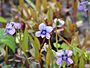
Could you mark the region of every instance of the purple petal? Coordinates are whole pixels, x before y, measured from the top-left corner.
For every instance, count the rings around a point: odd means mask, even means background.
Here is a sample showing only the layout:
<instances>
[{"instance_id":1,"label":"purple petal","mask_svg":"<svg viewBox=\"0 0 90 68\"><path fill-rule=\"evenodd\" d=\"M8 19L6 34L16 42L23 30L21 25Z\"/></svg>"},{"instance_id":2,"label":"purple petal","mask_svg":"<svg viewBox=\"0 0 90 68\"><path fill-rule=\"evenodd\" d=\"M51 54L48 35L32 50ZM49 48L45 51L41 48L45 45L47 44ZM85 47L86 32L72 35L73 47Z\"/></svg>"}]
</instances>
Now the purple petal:
<instances>
[{"instance_id":1,"label":"purple petal","mask_svg":"<svg viewBox=\"0 0 90 68\"><path fill-rule=\"evenodd\" d=\"M46 26L46 31L49 33L54 29L50 26Z\"/></svg>"},{"instance_id":2,"label":"purple petal","mask_svg":"<svg viewBox=\"0 0 90 68\"><path fill-rule=\"evenodd\" d=\"M65 50L65 54L66 53L68 57L71 56L72 56L72 51L70 50Z\"/></svg>"},{"instance_id":3,"label":"purple petal","mask_svg":"<svg viewBox=\"0 0 90 68\"><path fill-rule=\"evenodd\" d=\"M15 29L13 28L12 28L9 30L7 29L6 33L12 35L15 33Z\"/></svg>"},{"instance_id":4,"label":"purple petal","mask_svg":"<svg viewBox=\"0 0 90 68\"><path fill-rule=\"evenodd\" d=\"M15 29L20 29L21 28L21 24L20 23L12 22L11 22L14 26Z\"/></svg>"},{"instance_id":5,"label":"purple petal","mask_svg":"<svg viewBox=\"0 0 90 68\"><path fill-rule=\"evenodd\" d=\"M34 34L38 37L42 36L41 35L41 31L38 31Z\"/></svg>"},{"instance_id":6,"label":"purple petal","mask_svg":"<svg viewBox=\"0 0 90 68\"><path fill-rule=\"evenodd\" d=\"M73 60L71 58L67 58L67 62L66 60L67 65L69 65L73 63Z\"/></svg>"},{"instance_id":7,"label":"purple petal","mask_svg":"<svg viewBox=\"0 0 90 68\"><path fill-rule=\"evenodd\" d=\"M84 5L88 4L88 1L84 1L80 3L80 5Z\"/></svg>"},{"instance_id":8,"label":"purple petal","mask_svg":"<svg viewBox=\"0 0 90 68\"><path fill-rule=\"evenodd\" d=\"M45 30L46 28L46 27L45 23L41 23L39 26L39 30Z\"/></svg>"},{"instance_id":9,"label":"purple petal","mask_svg":"<svg viewBox=\"0 0 90 68\"><path fill-rule=\"evenodd\" d=\"M87 17L87 13L85 11L84 13L83 11L82 16Z\"/></svg>"},{"instance_id":10,"label":"purple petal","mask_svg":"<svg viewBox=\"0 0 90 68\"><path fill-rule=\"evenodd\" d=\"M88 8L84 8L85 13L87 10L88 12Z\"/></svg>"},{"instance_id":11,"label":"purple petal","mask_svg":"<svg viewBox=\"0 0 90 68\"><path fill-rule=\"evenodd\" d=\"M50 34L48 33L46 33L46 38L49 39L50 39Z\"/></svg>"},{"instance_id":12,"label":"purple petal","mask_svg":"<svg viewBox=\"0 0 90 68\"><path fill-rule=\"evenodd\" d=\"M6 28L12 28L12 24L11 23L7 23Z\"/></svg>"},{"instance_id":13,"label":"purple petal","mask_svg":"<svg viewBox=\"0 0 90 68\"><path fill-rule=\"evenodd\" d=\"M79 6L78 9L79 11L83 11L85 6Z\"/></svg>"},{"instance_id":14,"label":"purple petal","mask_svg":"<svg viewBox=\"0 0 90 68\"><path fill-rule=\"evenodd\" d=\"M62 58L58 58L56 62L57 65L61 65L62 63Z\"/></svg>"},{"instance_id":15,"label":"purple petal","mask_svg":"<svg viewBox=\"0 0 90 68\"><path fill-rule=\"evenodd\" d=\"M19 23L14 23L14 27L17 29L20 29L21 28L21 24Z\"/></svg>"},{"instance_id":16,"label":"purple petal","mask_svg":"<svg viewBox=\"0 0 90 68\"><path fill-rule=\"evenodd\" d=\"M62 57L63 54L64 56L64 51L61 50L60 52L56 52L56 56L58 57Z\"/></svg>"}]
</instances>

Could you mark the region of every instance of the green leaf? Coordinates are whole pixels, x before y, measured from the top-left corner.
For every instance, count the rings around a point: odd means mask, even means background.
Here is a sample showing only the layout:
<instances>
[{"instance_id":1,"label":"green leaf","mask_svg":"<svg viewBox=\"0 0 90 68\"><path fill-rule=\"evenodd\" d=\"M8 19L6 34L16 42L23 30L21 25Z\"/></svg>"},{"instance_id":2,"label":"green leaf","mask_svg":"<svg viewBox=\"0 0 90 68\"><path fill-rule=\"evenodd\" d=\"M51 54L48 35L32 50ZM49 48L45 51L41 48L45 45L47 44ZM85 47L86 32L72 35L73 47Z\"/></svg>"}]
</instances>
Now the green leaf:
<instances>
[{"instance_id":1,"label":"green leaf","mask_svg":"<svg viewBox=\"0 0 90 68\"><path fill-rule=\"evenodd\" d=\"M24 35L22 42L22 46L21 46L24 52L26 52L27 49L28 51L28 32L25 28Z\"/></svg>"},{"instance_id":2,"label":"green leaf","mask_svg":"<svg viewBox=\"0 0 90 68\"><path fill-rule=\"evenodd\" d=\"M40 47L40 43L37 37L34 37L35 42L37 42L36 45L39 51Z\"/></svg>"},{"instance_id":3,"label":"green leaf","mask_svg":"<svg viewBox=\"0 0 90 68\"><path fill-rule=\"evenodd\" d=\"M84 65L84 59L81 57L80 59L79 68L84 68L85 66L84 67L85 63Z\"/></svg>"},{"instance_id":4,"label":"green leaf","mask_svg":"<svg viewBox=\"0 0 90 68\"><path fill-rule=\"evenodd\" d=\"M0 27L0 36L1 38L4 33L4 29L1 29Z\"/></svg>"},{"instance_id":5,"label":"green leaf","mask_svg":"<svg viewBox=\"0 0 90 68\"><path fill-rule=\"evenodd\" d=\"M24 5L24 0L19 0L19 6L21 9Z\"/></svg>"},{"instance_id":6,"label":"green leaf","mask_svg":"<svg viewBox=\"0 0 90 68\"><path fill-rule=\"evenodd\" d=\"M14 37L10 35L5 35L4 33L4 29L0 29L0 43L2 43L9 47L14 53L15 51L15 46L16 46ZM1 34L1 32L2 32L2 33Z\"/></svg>"},{"instance_id":7,"label":"green leaf","mask_svg":"<svg viewBox=\"0 0 90 68\"><path fill-rule=\"evenodd\" d=\"M69 49L69 46L65 43L64 42L61 46L62 49L64 50Z\"/></svg>"},{"instance_id":8,"label":"green leaf","mask_svg":"<svg viewBox=\"0 0 90 68\"><path fill-rule=\"evenodd\" d=\"M61 13L62 7L61 3L57 2L56 1L56 5L59 9Z\"/></svg>"},{"instance_id":9,"label":"green leaf","mask_svg":"<svg viewBox=\"0 0 90 68\"><path fill-rule=\"evenodd\" d=\"M53 12L51 8L49 8L47 13L48 17L48 21L51 22L52 22L53 18Z\"/></svg>"},{"instance_id":10,"label":"green leaf","mask_svg":"<svg viewBox=\"0 0 90 68\"><path fill-rule=\"evenodd\" d=\"M79 12L77 15L79 21L82 20L81 14Z\"/></svg>"},{"instance_id":11,"label":"green leaf","mask_svg":"<svg viewBox=\"0 0 90 68\"><path fill-rule=\"evenodd\" d=\"M66 21L67 29L69 30L69 34L71 35L75 35L74 34L76 28L76 25L72 23L72 21L69 16L68 18L67 16Z\"/></svg>"},{"instance_id":12,"label":"green leaf","mask_svg":"<svg viewBox=\"0 0 90 68\"><path fill-rule=\"evenodd\" d=\"M46 62L49 66L51 59L51 50L48 50L47 53L46 58Z\"/></svg>"},{"instance_id":13,"label":"green leaf","mask_svg":"<svg viewBox=\"0 0 90 68\"><path fill-rule=\"evenodd\" d=\"M66 21L67 29L70 30L72 25L72 22L69 16L68 18L67 16Z\"/></svg>"},{"instance_id":14,"label":"green leaf","mask_svg":"<svg viewBox=\"0 0 90 68\"><path fill-rule=\"evenodd\" d=\"M78 61L79 57L78 54L74 56L72 56L72 57L74 61L74 62L77 66L78 63Z\"/></svg>"},{"instance_id":15,"label":"green leaf","mask_svg":"<svg viewBox=\"0 0 90 68\"><path fill-rule=\"evenodd\" d=\"M53 43L55 48L57 48L56 43ZM62 47L60 46L62 45L58 44L58 48Z\"/></svg>"},{"instance_id":16,"label":"green leaf","mask_svg":"<svg viewBox=\"0 0 90 68\"><path fill-rule=\"evenodd\" d=\"M31 2L33 1L27 0L26 1L27 3L31 5L32 8L36 9L35 5Z\"/></svg>"},{"instance_id":17,"label":"green leaf","mask_svg":"<svg viewBox=\"0 0 90 68\"><path fill-rule=\"evenodd\" d=\"M90 52L88 53L87 54L87 60L89 60L90 62Z\"/></svg>"},{"instance_id":18,"label":"green leaf","mask_svg":"<svg viewBox=\"0 0 90 68\"><path fill-rule=\"evenodd\" d=\"M45 11L46 10L48 5L48 1L47 3L48 0L42 0L42 4Z\"/></svg>"},{"instance_id":19,"label":"green leaf","mask_svg":"<svg viewBox=\"0 0 90 68\"><path fill-rule=\"evenodd\" d=\"M73 37L72 36L71 45L74 46L78 46L80 44L79 41L79 36L77 31Z\"/></svg>"},{"instance_id":20,"label":"green leaf","mask_svg":"<svg viewBox=\"0 0 90 68\"><path fill-rule=\"evenodd\" d=\"M54 56L56 56L56 52L52 49L52 52Z\"/></svg>"},{"instance_id":21,"label":"green leaf","mask_svg":"<svg viewBox=\"0 0 90 68\"><path fill-rule=\"evenodd\" d=\"M76 54L81 54L82 52L79 48L75 46L71 46L71 47L73 51L74 56L78 55Z\"/></svg>"},{"instance_id":22,"label":"green leaf","mask_svg":"<svg viewBox=\"0 0 90 68\"><path fill-rule=\"evenodd\" d=\"M64 27L64 33L66 38L68 38L69 31L70 30L66 28L68 27Z\"/></svg>"},{"instance_id":23,"label":"green leaf","mask_svg":"<svg viewBox=\"0 0 90 68\"><path fill-rule=\"evenodd\" d=\"M0 23L7 23L7 22L4 18L0 16Z\"/></svg>"},{"instance_id":24,"label":"green leaf","mask_svg":"<svg viewBox=\"0 0 90 68\"><path fill-rule=\"evenodd\" d=\"M34 56L37 61L39 61L40 57L40 52L39 54L40 46L40 42L39 41L35 36L34 39L29 35L30 42L31 42L34 48L35 52L35 56Z\"/></svg>"},{"instance_id":25,"label":"green leaf","mask_svg":"<svg viewBox=\"0 0 90 68\"><path fill-rule=\"evenodd\" d=\"M39 12L41 8L41 1L40 0L36 0L36 7Z\"/></svg>"}]
</instances>

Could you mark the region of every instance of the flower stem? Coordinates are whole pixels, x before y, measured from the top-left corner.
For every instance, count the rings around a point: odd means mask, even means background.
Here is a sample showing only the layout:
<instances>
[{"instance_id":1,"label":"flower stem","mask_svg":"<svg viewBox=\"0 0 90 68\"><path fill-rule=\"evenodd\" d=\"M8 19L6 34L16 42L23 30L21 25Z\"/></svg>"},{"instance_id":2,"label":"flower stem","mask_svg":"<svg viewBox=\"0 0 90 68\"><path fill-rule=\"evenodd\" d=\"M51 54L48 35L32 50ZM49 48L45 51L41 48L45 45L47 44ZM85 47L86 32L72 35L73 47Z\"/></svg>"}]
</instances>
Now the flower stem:
<instances>
[{"instance_id":1,"label":"flower stem","mask_svg":"<svg viewBox=\"0 0 90 68\"><path fill-rule=\"evenodd\" d=\"M44 45L45 39L46 38L44 38L41 44L40 51L39 49L40 57L39 61L41 68L43 68L43 64L41 56L41 51Z\"/></svg>"},{"instance_id":2,"label":"flower stem","mask_svg":"<svg viewBox=\"0 0 90 68\"><path fill-rule=\"evenodd\" d=\"M58 34L59 37L69 45L71 44L68 42L68 41Z\"/></svg>"},{"instance_id":3,"label":"flower stem","mask_svg":"<svg viewBox=\"0 0 90 68\"><path fill-rule=\"evenodd\" d=\"M6 45L6 50L5 61L7 65L8 63L8 47Z\"/></svg>"},{"instance_id":4,"label":"flower stem","mask_svg":"<svg viewBox=\"0 0 90 68\"><path fill-rule=\"evenodd\" d=\"M41 51L41 50L43 47L45 40L45 38L44 38L41 44L40 53Z\"/></svg>"}]
</instances>

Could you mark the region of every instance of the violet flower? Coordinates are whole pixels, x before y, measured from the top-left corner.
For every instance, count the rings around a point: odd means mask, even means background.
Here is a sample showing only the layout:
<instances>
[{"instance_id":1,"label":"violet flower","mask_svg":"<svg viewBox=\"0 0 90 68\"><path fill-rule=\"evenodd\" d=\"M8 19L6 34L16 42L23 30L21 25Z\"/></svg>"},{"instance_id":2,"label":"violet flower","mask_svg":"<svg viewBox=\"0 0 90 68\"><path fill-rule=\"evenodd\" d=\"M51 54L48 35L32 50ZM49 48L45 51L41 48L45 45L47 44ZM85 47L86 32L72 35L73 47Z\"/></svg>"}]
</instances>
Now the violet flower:
<instances>
[{"instance_id":1,"label":"violet flower","mask_svg":"<svg viewBox=\"0 0 90 68\"><path fill-rule=\"evenodd\" d=\"M58 57L57 62L56 60L57 65L61 65L64 60L68 66L69 65L73 63L73 61L70 57L72 56L72 51L70 50L66 50L62 51L62 49L60 52L56 52L56 56Z\"/></svg>"},{"instance_id":2,"label":"violet flower","mask_svg":"<svg viewBox=\"0 0 90 68\"><path fill-rule=\"evenodd\" d=\"M15 34L16 30L16 29L20 29L21 28L21 24L19 23L13 22L9 22L11 23L7 23L6 28L6 32L5 30L6 34L10 34L11 35Z\"/></svg>"},{"instance_id":3,"label":"violet flower","mask_svg":"<svg viewBox=\"0 0 90 68\"><path fill-rule=\"evenodd\" d=\"M86 6L88 3L88 1L84 1L80 3L78 7L78 10L81 11L87 11L88 10Z\"/></svg>"},{"instance_id":4,"label":"violet flower","mask_svg":"<svg viewBox=\"0 0 90 68\"><path fill-rule=\"evenodd\" d=\"M53 25L54 29L56 27L62 27L63 26L65 22L63 20L56 18L55 17Z\"/></svg>"},{"instance_id":5,"label":"violet flower","mask_svg":"<svg viewBox=\"0 0 90 68\"><path fill-rule=\"evenodd\" d=\"M41 31L38 31L34 34L38 37L40 37L41 35L42 38L47 37L45 38L50 39L50 32L54 29L50 26L46 26L45 23L41 23L39 26L39 30Z\"/></svg>"},{"instance_id":6,"label":"violet flower","mask_svg":"<svg viewBox=\"0 0 90 68\"><path fill-rule=\"evenodd\" d=\"M12 22L11 23L15 29L20 29L21 28L21 24L20 23Z\"/></svg>"}]
</instances>

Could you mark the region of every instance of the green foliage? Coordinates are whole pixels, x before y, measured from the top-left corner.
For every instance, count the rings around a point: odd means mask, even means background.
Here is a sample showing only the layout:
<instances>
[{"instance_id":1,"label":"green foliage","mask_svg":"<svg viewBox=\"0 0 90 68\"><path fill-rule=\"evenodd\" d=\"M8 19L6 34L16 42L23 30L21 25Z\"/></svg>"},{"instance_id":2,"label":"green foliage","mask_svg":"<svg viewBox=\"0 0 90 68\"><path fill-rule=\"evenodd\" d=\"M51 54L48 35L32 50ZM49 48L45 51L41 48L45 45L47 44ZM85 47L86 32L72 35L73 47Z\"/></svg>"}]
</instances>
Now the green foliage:
<instances>
[{"instance_id":1,"label":"green foliage","mask_svg":"<svg viewBox=\"0 0 90 68\"><path fill-rule=\"evenodd\" d=\"M78 53L77 55L73 56L72 57L72 58L74 62L74 64L78 65L79 57Z\"/></svg>"},{"instance_id":2,"label":"green foliage","mask_svg":"<svg viewBox=\"0 0 90 68\"><path fill-rule=\"evenodd\" d=\"M6 31L4 29L0 29L0 43L2 43L9 47L14 53L15 51L15 46L16 46L14 37L10 35L5 35L4 31Z\"/></svg>"},{"instance_id":3,"label":"green foliage","mask_svg":"<svg viewBox=\"0 0 90 68\"><path fill-rule=\"evenodd\" d=\"M0 23L7 23L7 19L6 21L4 18L0 16Z\"/></svg>"},{"instance_id":4,"label":"green foliage","mask_svg":"<svg viewBox=\"0 0 90 68\"><path fill-rule=\"evenodd\" d=\"M25 0L29 5L28 6L25 2L24 4L24 0L20 0L19 0L19 4L18 9L17 9L19 13L21 16L18 18L22 25L24 25L21 23L25 23L23 24L25 25L27 29L23 30L25 32L23 33L24 32L19 33L20 35L16 36L15 37L16 37L16 41L17 41L17 37L18 37L18 43L19 43L21 48L25 55L23 55L27 58L25 59L28 59L27 54L24 53L28 50L31 51L32 49L32 53L31 54L36 61L40 62L42 59L42 56L46 56L44 57L43 58L44 59L46 64L44 64L45 66L46 67L50 65L54 68L58 68L58 66L57 66L55 61L53 60L57 58L56 53L56 51L54 51L51 47L51 43L52 37L49 41L49 46L45 50L47 52L46 55L42 55L42 50L44 50L40 48L44 45L41 46L40 44L41 40L40 42L37 37L35 37L33 33L38 27L40 22L41 23L43 22L47 24L45 25L52 25L53 27L53 19L57 17L61 19L61 18L65 20L64 17L65 19L64 15L66 14L67 15L67 12L72 11L68 8L69 9L65 8L63 9L64 13L62 13L62 4L64 0L63 0L60 2L59 2L56 0L52 0L51 2L47 0L36 0L35 4L32 3L31 0ZM76 2L73 0L72 3L72 10L73 8L72 16L67 16L66 21L64 26L56 28L55 27L51 33L50 32L51 37L55 32L57 32L59 36L58 28L59 29L59 30L63 28L64 30L64 34L63 36L65 37L60 37L60 38L65 41L64 42L63 44L59 44L58 41L58 37L56 34L56 43L53 43L55 48L57 49L57 51L60 50L71 50L73 51L73 55L70 57L72 58L74 62L73 64L79 66L79 68L84 68L85 59L86 60L90 60L90 53L85 53L87 52L83 49L81 48L85 48L87 44L88 35L86 35L86 39L81 47L80 44L78 32L75 31L76 26L72 23L73 18L77 18L74 16L78 15L78 20L81 20L81 17L79 13L77 15L78 0L76 0ZM0 29L0 45L4 44L5 45L12 49L13 52L15 52L15 46L16 46L14 37L13 36L7 35L5 35L4 31L5 31L4 29ZM7 22L4 18L0 16L0 23L5 23ZM29 48L28 42L30 39L30 42L33 47L33 48L29 50L28 48ZM64 61L61 66L65 68L66 64ZM71 3L70 5L66 5L68 7L70 7ZM31 33L32 35L32 36L28 34ZM67 4L69 3L69 0L67 0L68 3ZM21 34L23 34L23 35L21 38ZM72 21L71 19L70 17L72 17ZM30 61L28 60L27 60L28 62ZM75 15L74 13L75 11ZM88 18L90 18L89 16ZM15 19L14 21L16 21ZM22 31L21 29L20 31ZM47 41L46 39L45 41ZM34 29L35 27L35 30ZM7 52L7 49L6 50Z\"/></svg>"},{"instance_id":5,"label":"green foliage","mask_svg":"<svg viewBox=\"0 0 90 68\"><path fill-rule=\"evenodd\" d=\"M35 5L30 1L32 0L26 0L26 1L32 8L36 9Z\"/></svg>"},{"instance_id":6,"label":"green foliage","mask_svg":"<svg viewBox=\"0 0 90 68\"><path fill-rule=\"evenodd\" d=\"M87 55L87 60L89 60L90 62L90 52L85 54Z\"/></svg>"},{"instance_id":7,"label":"green foliage","mask_svg":"<svg viewBox=\"0 0 90 68\"><path fill-rule=\"evenodd\" d=\"M56 3L57 8L59 8L60 13L62 9L62 7L61 3L57 2Z\"/></svg>"},{"instance_id":8,"label":"green foliage","mask_svg":"<svg viewBox=\"0 0 90 68\"><path fill-rule=\"evenodd\" d=\"M72 51L73 49L73 53L76 57L76 55L82 53L80 49L78 47L72 46L71 47Z\"/></svg>"},{"instance_id":9,"label":"green foliage","mask_svg":"<svg viewBox=\"0 0 90 68\"><path fill-rule=\"evenodd\" d=\"M85 63L83 62L85 62L83 58L81 56L79 64L79 68L84 68L85 66L84 67Z\"/></svg>"},{"instance_id":10,"label":"green foliage","mask_svg":"<svg viewBox=\"0 0 90 68\"><path fill-rule=\"evenodd\" d=\"M55 48L57 48L57 47L56 43L53 43ZM62 47L61 46L58 42L58 48Z\"/></svg>"},{"instance_id":11,"label":"green foliage","mask_svg":"<svg viewBox=\"0 0 90 68\"><path fill-rule=\"evenodd\" d=\"M41 1L40 0L36 0L36 7L39 12L41 8Z\"/></svg>"},{"instance_id":12,"label":"green foliage","mask_svg":"<svg viewBox=\"0 0 90 68\"><path fill-rule=\"evenodd\" d=\"M82 20L81 14L79 12L77 15L79 21Z\"/></svg>"},{"instance_id":13,"label":"green foliage","mask_svg":"<svg viewBox=\"0 0 90 68\"><path fill-rule=\"evenodd\" d=\"M50 50L47 51L46 60L47 65L50 65L51 62L53 57L51 57L52 55L52 50L48 49Z\"/></svg>"},{"instance_id":14,"label":"green foliage","mask_svg":"<svg viewBox=\"0 0 90 68\"><path fill-rule=\"evenodd\" d=\"M34 53L35 55L34 56L37 61L39 61L40 57L40 53L39 52L40 48L40 44L38 38L36 37L34 37L34 39L29 35L30 42L31 42L34 48Z\"/></svg>"},{"instance_id":15,"label":"green foliage","mask_svg":"<svg viewBox=\"0 0 90 68\"><path fill-rule=\"evenodd\" d=\"M69 49L69 46L67 44L63 43L61 46L62 49L64 50Z\"/></svg>"},{"instance_id":16,"label":"green foliage","mask_svg":"<svg viewBox=\"0 0 90 68\"><path fill-rule=\"evenodd\" d=\"M53 12L51 8L49 8L47 12L48 18L48 22L52 22L53 18Z\"/></svg>"},{"instance_id":17,"label":"green foliage","mask_svg":"<svg viewBox=\"0 0 90 68\"><path fill-rule=\"evenodd\" d=\"M45 11L46 10L48 5L48 0L42 0L42 4Z\"/></svg>"},{"instance_id":18,"label":"green foliage","mask_svg":"<svg viewBox=\"0 0 90 68\"><path fill-rule=\"evenodd\" d=\"M21 46L23 51L26 52L27 49L28 51L28 31L25 29L23 38L21 43L22 45Z\"/></svg>"}]
</instances>

